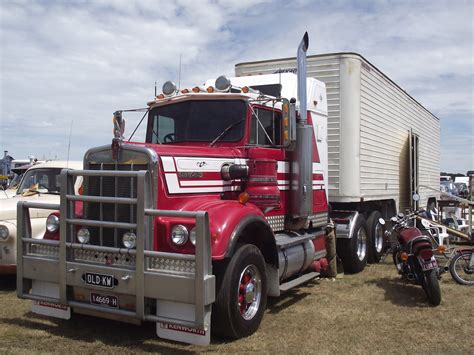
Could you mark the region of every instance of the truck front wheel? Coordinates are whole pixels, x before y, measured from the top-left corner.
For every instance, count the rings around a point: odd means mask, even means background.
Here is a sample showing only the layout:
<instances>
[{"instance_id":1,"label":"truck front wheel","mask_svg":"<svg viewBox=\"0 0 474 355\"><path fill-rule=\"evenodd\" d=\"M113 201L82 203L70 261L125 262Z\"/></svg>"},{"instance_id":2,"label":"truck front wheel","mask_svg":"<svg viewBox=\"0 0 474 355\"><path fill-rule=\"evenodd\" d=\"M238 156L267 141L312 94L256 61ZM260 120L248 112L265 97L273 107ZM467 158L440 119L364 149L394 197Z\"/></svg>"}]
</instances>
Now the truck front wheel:
<instances>
[{"instance_id":1,"label":"truck front wheel","mask_svg":"<svg viewBox=\"0 0 474 355\"><path fill-rule=\"evenodd\" d=\"M257 330L261 322L266 305L267 295L267 284L264 259L260 251L256 246L247 244L237 249L227 266L219 265L225 270L216 270L218 284L217 289L216 301L213 305L212 316L212 333L222 337L231 338L235 339L251 335Z\"/></svg>"},{"instance_id":2,"label":"truck front wheel","mask_svg":"<svg viewBox=\"0 0 474 355\"><path fill-rule=\"evenodd\" d=\"M337 252L343 263L344 271L350 273L357 273L363 270L367 262L368 255L369 237L367 231L367 227L365 219L362 215L359 215L355 223L352 234L350 238L343 238L337 239Z\"/></svg>"}]
</instances>

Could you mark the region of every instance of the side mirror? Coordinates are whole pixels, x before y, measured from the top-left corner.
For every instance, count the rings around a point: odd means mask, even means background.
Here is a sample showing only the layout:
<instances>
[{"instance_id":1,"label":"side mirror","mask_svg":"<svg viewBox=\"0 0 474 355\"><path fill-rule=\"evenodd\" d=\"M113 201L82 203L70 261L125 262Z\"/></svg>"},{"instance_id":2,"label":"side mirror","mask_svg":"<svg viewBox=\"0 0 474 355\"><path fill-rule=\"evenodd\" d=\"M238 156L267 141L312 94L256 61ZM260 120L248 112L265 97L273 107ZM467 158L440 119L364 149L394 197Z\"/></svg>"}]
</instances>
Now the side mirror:
<instances>
[{"instance_id":1,"label":"side mirror","mask_svg":"<svg viewBox=\"0 0 474 355\"><path fill-rule=\"evenodd\" d=\"M383 218L379 218L379 220L378 220L381 225L385 225L386 223L384 219Z\"/></svg>"}]
</instances>

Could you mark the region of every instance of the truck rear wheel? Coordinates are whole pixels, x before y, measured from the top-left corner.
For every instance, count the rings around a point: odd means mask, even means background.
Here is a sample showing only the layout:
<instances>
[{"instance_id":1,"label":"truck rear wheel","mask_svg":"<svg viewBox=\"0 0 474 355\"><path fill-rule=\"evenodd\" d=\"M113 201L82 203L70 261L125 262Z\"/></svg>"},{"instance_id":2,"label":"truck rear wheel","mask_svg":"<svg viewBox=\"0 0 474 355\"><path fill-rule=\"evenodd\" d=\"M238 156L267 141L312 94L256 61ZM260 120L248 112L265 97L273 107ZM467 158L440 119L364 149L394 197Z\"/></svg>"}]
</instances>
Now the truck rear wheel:
<instances>
[{"instance_id":1,"label":"truck rear wheel","mask_svg":"<svg viewBox=\"0 0 474 355\"><path fill-rule=\"evenodd\" d=\"M344 268L344 272L351 273L357 273L363 270L367 262L368 254L369 237L367 231L367 227L365 219L362 215L359 215L356 220L351 238L341 238L337 240L337 252L342 260Z\"/></svg>"},{"instance_id":2,"label":"truck rear wheel","mask_svg":"<svg viewBox=\"0 0 474 355\"><path fill-rule=\"evenodd\" d=\"M367 225L369 234L369 246L368 263L378 263L383 255L386 245L384 234L383 227L378 220L382 217L380 212L374 210L370 215L367 221Z\"/></svg>"},{"instance_id":3,"label":"truck rear wheel","mask_svg":"<svg viewBox=\"0 0 474 355\"><path fill-rule=\"evenodd\" d=\"M220 270L221 274L218 278L216 301L213 305L212 316L212 333L222 337L231 338L235 339L251 335L257 330L261 322L266 305L267 295L267 284L264 259L259 249L255 245L246 244L237 249L227 266L222 266L226 270Z\"/></svg>"}]
</instances>

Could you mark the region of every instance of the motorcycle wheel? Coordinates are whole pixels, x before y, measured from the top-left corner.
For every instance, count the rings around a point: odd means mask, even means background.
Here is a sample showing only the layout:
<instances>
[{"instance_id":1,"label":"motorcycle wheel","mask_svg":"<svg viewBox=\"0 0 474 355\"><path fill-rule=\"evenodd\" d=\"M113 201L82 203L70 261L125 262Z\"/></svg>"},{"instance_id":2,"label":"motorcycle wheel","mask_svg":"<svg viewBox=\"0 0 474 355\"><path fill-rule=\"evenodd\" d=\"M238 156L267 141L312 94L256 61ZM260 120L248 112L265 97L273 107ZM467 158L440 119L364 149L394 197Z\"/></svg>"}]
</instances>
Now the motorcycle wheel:
<instances>
[{"instance_id":1,"label":"motorcycle wheel","mask_svg":"<svg viewBox=\"0 0 474 355\"><path fill-rule=\"evenodd\" d=\"M424 272L423 275L423 280L422 285L425 292L427 296L429 303L434 306L438 306L441 301L441 292L438 278L436 270L432 269Z\"/></svg>"},{"instance_id":2,"label":"motorcycle wheel","mask_svg":"<svg viewBox=\"0 0 474 355\"><path fill-rule=\"evenodd\" d=\"M451 261L449 267L450 272L453 279L458 283L462 285L474 285L474 268L469 266L473 251L466 251L464 252L460 252L455 255Z\"/></svg>"}]
</instances>

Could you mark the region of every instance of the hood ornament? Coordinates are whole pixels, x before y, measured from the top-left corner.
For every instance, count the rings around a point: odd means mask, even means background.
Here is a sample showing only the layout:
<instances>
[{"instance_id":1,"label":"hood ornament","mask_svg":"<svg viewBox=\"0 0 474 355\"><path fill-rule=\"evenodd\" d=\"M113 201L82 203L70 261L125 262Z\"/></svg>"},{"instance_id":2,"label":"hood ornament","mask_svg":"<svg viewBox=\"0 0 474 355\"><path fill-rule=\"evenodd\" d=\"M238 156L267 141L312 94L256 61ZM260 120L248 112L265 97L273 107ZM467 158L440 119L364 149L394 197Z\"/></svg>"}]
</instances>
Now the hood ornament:
<instances>
[{"instance_id":1,"label":"hood ornament","mask_svg":"<svg viewBox=\"0 0 474 355\"><path fill-rule=\"evenodd\" d=\"M115 111L113 117L113 124L114 126L113 131L114 137L112 141L111 147L112 151L112 159L117 160L122 143L124 139L123 135L125 130L125 121L122 117L122 111Z\"/></svg>"}]
</instances>

